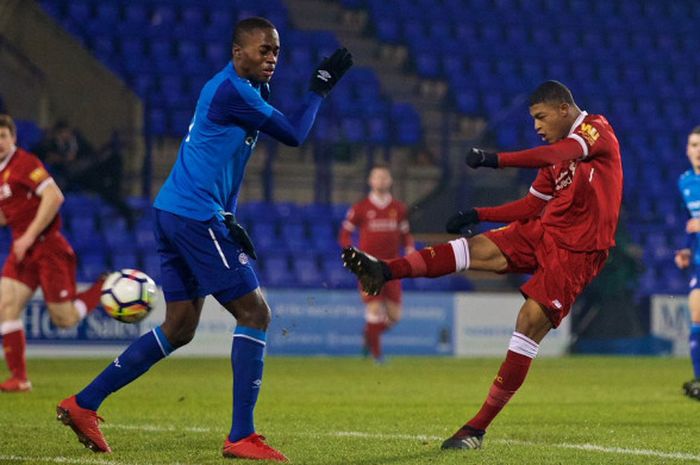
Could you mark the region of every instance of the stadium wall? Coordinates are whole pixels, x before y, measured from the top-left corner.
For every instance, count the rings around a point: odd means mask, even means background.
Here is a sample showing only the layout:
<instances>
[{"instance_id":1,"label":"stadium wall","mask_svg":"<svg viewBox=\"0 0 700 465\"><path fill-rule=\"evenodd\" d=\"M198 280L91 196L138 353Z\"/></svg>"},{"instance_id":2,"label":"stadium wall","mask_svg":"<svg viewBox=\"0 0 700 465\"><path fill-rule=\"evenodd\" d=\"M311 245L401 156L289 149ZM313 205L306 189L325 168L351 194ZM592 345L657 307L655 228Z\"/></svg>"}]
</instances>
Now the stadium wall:
<instances>
[{"instance_id":1,"label":"stadium wall","mask_svg":"<svg viewBox=\"0 0 700 465\"><path fill-rule=\"evenodd\" d=\"M80 130L90 143L97 147L107 144L116 130L125 144L128 158L127 168L132 172L142 164L144 149L142 134L143 128L143 113L141 101L123 82L89 53L80 43L64 30L32 0L6 0L0 3L0 37L22 60L31 64L34 79L44 79L27 90L17 83L0 90L7 101L10 111L46 126L62 118ZM22 79L26 72L18 73L14 67L0 69L0 81ZM49 101L43 106L31 102L38 98L33 92L42 92L41 97ZM48 115L42 112L46 106ZM30 114L33 108L37 113Z\"/></svg>"},{"instance_id":2,"label":"stadium wall","mask_svg":"<svg viewBox=\"0 0 700 465\"><path fill-rule=\"evenodd\" d=\"M521 295L514 293L449 293L408 291L404 293L404 312L402 321L382 338L387 355L479 356L502 356L511 336L516 315L523 301ZM273 319L268 332L268 354L273 355L310 355L351 356L360 354L364 321L364 307L355 290L289 290L269 289L264 292L273 311ZM24 314L29 356L113 356L141 334L152 329L163 321L165 310L162 297L150 316L139 324L126 324L115 321L98 309L76 328L61 330L52 325L44 303L37 295ZM190 344L175 353L180 356L228 356L235 320L213 299L207 297L196 336ZM567 319L561 327L550 334L541 348L541 354L554 356L566 354L571 334Z\"/></svg>"}]
</instances>

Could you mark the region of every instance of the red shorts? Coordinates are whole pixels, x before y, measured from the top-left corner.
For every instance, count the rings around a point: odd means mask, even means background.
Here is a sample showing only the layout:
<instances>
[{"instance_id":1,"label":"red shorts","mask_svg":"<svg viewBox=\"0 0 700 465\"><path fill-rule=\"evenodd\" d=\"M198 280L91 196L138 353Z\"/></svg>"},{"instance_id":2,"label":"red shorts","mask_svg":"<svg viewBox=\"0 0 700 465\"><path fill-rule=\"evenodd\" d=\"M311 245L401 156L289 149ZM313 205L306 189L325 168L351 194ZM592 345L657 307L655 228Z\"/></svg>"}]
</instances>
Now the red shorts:
<instances>
[{"instance_id":1,"label":"red shorts","mask_svg":"<svg viewBox=\"0 0 700 465\"><path fill-rule=\"evenodd\" d=\"M533 299L545 308L548 316L554 327L558 326L563 318L567 316L573 303L583 290L602 269L608 256L608 250L600 251L577 252L559 247L551 236L546 233L542 227L539 219L523 222L514 222L503 228L489 231L484 234L504 253L509 266L504 272L530 273L534 275L520 289L525 296Z\"/></svg>"},{"instance_id":2,"label":"red shorts","mask_svg":"<svg viewBox=\"0 0 700 465\"><path fill-rule=\"evenodd\" d=\"M401 280L393 280L385 283L380 293L374 297L367 294L360 289L360 293L364 303L375 301L382 301L387 300L397 304L401 304L402 298Z\"/></svg>"},{"instance_id":3,"label":"red shorts","mask_svg":"<svg viewBox=\"0 0 700 465\"><path fill-rule=\"evenodd\" d=\"M30 248L22 261L18 263L15 256L11 251L3 268L1 276L21 282L33 290L40 286L44 294L45 302L56 303L74 300L76 292L76 256L71 246L60 233L55 232L45 236L40 237L34 245Z\"/></svg>"}]
</instances>

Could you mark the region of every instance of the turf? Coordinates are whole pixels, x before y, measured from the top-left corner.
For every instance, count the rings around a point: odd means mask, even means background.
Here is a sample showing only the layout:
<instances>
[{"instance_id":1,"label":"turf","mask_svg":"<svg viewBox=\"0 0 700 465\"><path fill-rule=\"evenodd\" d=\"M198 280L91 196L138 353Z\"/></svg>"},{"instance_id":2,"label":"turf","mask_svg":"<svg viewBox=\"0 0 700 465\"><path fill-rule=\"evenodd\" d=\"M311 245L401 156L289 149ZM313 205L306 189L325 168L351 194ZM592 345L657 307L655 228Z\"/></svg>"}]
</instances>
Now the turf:
<instances>
[{"instance_id":1,"label":"turf","mask_svg":"<svg viewBox=\"0 0 700 465\"><path fill-rule=\"evenodd\" d=\"M690 373L689 363L684 359L583 357L537 360L523 388L491 426L481 451L440 451L439 444L478 409L500 364L500 359L393 358L383 367L362 359L296 358L269 357L256 416L256 428L297 464L662 464L700 463L700 403L682 396L680 386ZM35 391L29 394L0 394L0 464L113 464L117 465L164 464L231 464L219 452L230 425L230 371L229 360L173 358L159 364L143 377L109 398L99 411L107 421L102 427L115 453L108 455L94 454L81 446L71 430L55 420L55 403L79 389L101 370L108 360L72 359L29 359L29 368Z\"/></svg>"}]
</instances>

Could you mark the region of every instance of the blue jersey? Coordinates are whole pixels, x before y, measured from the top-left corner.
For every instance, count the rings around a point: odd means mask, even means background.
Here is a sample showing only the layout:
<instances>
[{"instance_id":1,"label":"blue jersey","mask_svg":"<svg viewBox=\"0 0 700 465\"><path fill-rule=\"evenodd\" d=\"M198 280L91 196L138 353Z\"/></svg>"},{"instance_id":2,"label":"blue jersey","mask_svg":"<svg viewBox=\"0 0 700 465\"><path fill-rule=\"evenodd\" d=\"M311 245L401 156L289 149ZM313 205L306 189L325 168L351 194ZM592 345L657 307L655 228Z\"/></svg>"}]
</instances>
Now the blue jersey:
<instances>
[{"instance_id":1,"label":"blue jersey","mask_svg":"<svg viewBox=\"0 0 700 465\"><path fill-rule=\"evenodd\" d=\"M227 66L206 83L201 92L188 133L181 144L176 162L155 200L154 206L158 209L200 221L208 220L224 211L235 211L238 195L247 163L258 138L258 131L275 110L266 100L269 93L267 84L255 85L248 80L238 76L231 61Z\"/></svg>"},{"instance_id":2,"label":"blue jersey","mask_svg":"<svg viewBox=\"0 0 700 465\"><path fill-rule=\"evenodd\" d=\"M686 206L692 218L700 218L700 175L695 174L693 170L688 170L680 176L678 184ZM694 253L694 262L696 266L700 266L700 233L693 233L692 242L689 243L693 247Z\"/></svg>"}]
</instances>

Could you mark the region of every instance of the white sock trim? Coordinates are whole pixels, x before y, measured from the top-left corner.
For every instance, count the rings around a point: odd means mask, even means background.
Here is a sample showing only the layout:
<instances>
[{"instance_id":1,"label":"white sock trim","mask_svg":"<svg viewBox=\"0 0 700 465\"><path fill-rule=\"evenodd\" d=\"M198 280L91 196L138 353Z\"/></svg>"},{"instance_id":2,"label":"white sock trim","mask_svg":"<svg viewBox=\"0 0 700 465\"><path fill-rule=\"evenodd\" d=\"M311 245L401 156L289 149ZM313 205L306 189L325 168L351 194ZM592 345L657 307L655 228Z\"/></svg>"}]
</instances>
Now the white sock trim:
<instances>
[{"instance_id":1,"label":"white sock trim","mask_svg":"<svg viewBox=\"0 0 700 465\"><path fill-rule=\"evenodd\" d=\"M80 320L84 319L87 314L87 307L84 301L80 300L81 299L77 299L73 301L74 308L75 308L78 314Z\"/></svg>"},{"instance_id":2,"label":"white sock trim","mask_svg":"<svg viewBox=\"0 0 700 465\"><path fill-rule=\"evenodd\" d=\"M536 342L524 335L516 331L514 331L510 340L509 346L509 350L527 357L534 359L537 355L539 346Z\"/></svg>"},{"instance_id":3,"label":"white sock trim","mask_svg":"<svg viewBox=\"0 0 700 465\"><path fill-rule=\"evenodd\" d=\"M466 238L463 237L449 242L452 248L455 257L456 267L457 272L463 271L469 268L470 264L470 255L468 243Z\"/></svg>"},{"instance_id":4,"label":"white sock trim","mask_svg":"<svg viewBox=\"0 0 700 465\"><path fill-rule=\"evenodd\" d=\"M23 330L24 326L22 320L10 320L12 321L7 321L0 324L0 335L5 335L16 331Z\"/></svg>"}]
</instances>

